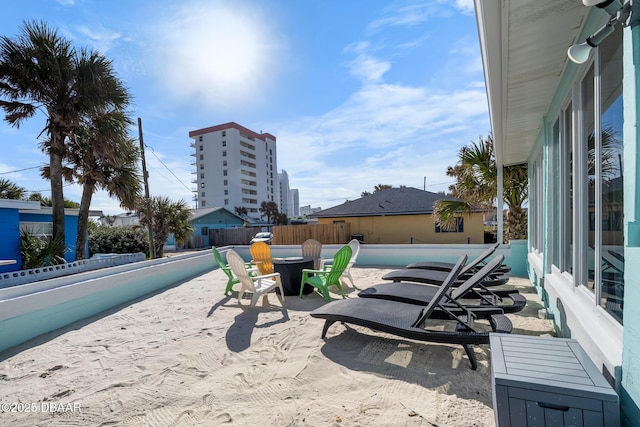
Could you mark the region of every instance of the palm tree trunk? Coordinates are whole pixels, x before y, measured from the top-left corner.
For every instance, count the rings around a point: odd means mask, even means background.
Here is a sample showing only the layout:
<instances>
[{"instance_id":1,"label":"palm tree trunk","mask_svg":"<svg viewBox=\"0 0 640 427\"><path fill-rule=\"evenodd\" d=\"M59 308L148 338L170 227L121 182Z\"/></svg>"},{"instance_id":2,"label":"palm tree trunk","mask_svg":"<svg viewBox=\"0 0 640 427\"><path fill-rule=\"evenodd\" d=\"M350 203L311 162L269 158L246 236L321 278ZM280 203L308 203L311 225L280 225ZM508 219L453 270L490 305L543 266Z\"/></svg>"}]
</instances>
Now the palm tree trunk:
<instances>
[{"instance_id":1,"label":"palm tree trunk","mask_svg":"<svg viewBox=\"0 0 640 427\"><path fill-rule=\"evenodd\" d=\"M511 206L507 213L507 225L508 233L507 233L509 240L521 240L527 238L528 225L527 216L525 212L521 206Z\"/></svg>"},{"instance_id":2,"label":"palm tree trunk","mask_svg":"<svg viewBox=\"0 0 640 427\"><path fill-rule=\"evenodd\" d=\"M82 193L78 219L78 224L76 242L76 260L86 259L86 253L85 248L87 239L88 223L89 210L92 197L95 190L95 183L89 179L86 179L83 185L83 193Z\"/></svg>"},{"instance_id":3,"label":"palm tree trunk","mask_svg":"<svg viewBox=\"0 0 640 427\"><path fill-rule=\"evenodd\" d=\"M54 238L61 239L62 242L66 242L65 237L65 213L63 189L62 168L62 150L59 149L57 142L61 137L57 135L54 136L52 131L52 141L50 153L50 172L51 194L52 208L53 234ZM59 256L64 257L64 253L60 253Z\"/></svg>"}]
</instances>

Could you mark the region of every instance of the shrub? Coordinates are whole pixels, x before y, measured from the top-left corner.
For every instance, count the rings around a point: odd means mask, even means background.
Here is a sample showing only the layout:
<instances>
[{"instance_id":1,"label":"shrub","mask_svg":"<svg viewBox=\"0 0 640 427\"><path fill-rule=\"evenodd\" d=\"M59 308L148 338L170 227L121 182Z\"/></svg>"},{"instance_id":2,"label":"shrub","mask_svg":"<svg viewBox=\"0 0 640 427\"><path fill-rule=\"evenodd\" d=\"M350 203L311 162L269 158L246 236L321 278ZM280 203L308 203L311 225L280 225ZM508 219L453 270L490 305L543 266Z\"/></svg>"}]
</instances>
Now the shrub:
<instances>
[{"instance_id":1,"label":"shrub","mask_svg":"<svg viewBox=\"0 0 640 427\"><path fill-rule=\"evenodd\" d=\"M66 259L56 254L65 254L66 248L62 239L44 235L40 236L32 234L27 230L20 231L20 252L22 264L21 269L30 269L65 263Z\"/></svg>"},{"instance_id":2,"label":"shrub","mask_svg":"<svg viewBox=\"0 0 640 427\"><path fill-rule=\"evenodd\" d=\"M91 231L89 235L89 250L90 256L99 253L133 253L142 252L149 256L149 245L147 236L144 230L121 227L109 227L103 226Z\"/></svg>"}]
</instances>

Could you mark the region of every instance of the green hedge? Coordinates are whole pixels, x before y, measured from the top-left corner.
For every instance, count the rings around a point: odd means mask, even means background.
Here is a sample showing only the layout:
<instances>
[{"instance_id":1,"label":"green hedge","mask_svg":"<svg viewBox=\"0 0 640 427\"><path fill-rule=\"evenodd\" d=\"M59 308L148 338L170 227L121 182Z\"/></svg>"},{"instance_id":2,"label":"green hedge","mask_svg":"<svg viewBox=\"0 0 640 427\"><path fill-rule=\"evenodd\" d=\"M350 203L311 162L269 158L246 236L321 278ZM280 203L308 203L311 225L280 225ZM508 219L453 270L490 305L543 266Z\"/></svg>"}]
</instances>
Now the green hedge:
<instances>
[{"instance_id":1,"label":"green hedge","mask_svg":"<svg viewBox=\"0 0 640 427\"><path fill-rule=\"evenodd\" d=\"M99 253L133 253L142 252L149 256L149 246L147 234L144 230L121 227L108 227L99 227L91 231L89 235L89 248L90 256Z\"/></svg>"}]
</instances>

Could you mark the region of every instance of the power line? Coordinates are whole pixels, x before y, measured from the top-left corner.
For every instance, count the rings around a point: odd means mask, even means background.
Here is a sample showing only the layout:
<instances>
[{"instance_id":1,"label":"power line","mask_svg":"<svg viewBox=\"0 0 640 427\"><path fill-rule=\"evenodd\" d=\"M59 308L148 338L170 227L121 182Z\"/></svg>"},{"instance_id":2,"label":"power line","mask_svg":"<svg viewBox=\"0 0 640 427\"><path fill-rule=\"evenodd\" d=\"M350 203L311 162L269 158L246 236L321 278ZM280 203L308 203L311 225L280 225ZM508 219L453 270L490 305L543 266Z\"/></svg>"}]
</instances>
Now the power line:
<instances>
[{"instance_id":1,"label":"power line","mask_svg":"<svg viewBox=\"0 0 640 427\"><path fill-rule=\"evenodd\" d=\"M166 164L157 156L154 150L150 145L144 144L145 147L151 150L152 153L157 160L175 177L177 181L181 184L190 192L192 192L192 189L190 188L182 182Z\"/></svg>"},{"instance_id":2,"label":"power line","mask_svg":"<svg viewBox=\"0 0 640 427\"><path fill-rule=\"evenodd\" d=\"M29 170L42 168L44 166L40 165L42 166L37 166L26 168L10 171L4 172L0 172L0 175L15 173L24 171Z\"/></svg>"}]
</instances>

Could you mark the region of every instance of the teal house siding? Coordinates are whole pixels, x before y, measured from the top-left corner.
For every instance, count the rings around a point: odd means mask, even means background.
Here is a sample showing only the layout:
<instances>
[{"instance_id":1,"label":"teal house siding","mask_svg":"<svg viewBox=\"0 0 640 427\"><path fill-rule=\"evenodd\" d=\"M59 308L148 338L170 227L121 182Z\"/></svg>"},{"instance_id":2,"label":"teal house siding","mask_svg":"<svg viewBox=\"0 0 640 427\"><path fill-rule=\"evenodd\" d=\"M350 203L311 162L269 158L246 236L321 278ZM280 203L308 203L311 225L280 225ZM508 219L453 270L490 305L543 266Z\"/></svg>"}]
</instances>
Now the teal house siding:
<instances>
[{"instance_id":1,"label":"teal house siding","mask_svg":"<svg viewBox=\"0 0 640 427\"><path fill-rule=\"evenodd\" d=\"M204 246L210 246L208 230L215 229L235 228L242 227L244 223L244 219L224 208L204 208L202 209L197 209L193 211L192 224L194 228L194 235L204 237Z\"/></svg>"},{"instance_id":2,"label":"teal house siding","mask_svg":"<svg viewBox=\"0 0 640 427\"><path fill-rule=\"evenodd\" d=\"M526 255L529 276L542 300L559 336L576 340L619 395L622 426L640 426L640 296L640 132L640 2L622 0L631 10L630 20L621 19L581 65L568 60L567 48L582 43L605 26L617 12L600 7L589 7L579 2L561 2L530 0L473 0L477 16L493 134L499 166L527 162L529 170L529 232ZM616 4L602 0L600 6ZM510 46L527 46L516 50Z\"/></svg>"}]
</instances>

